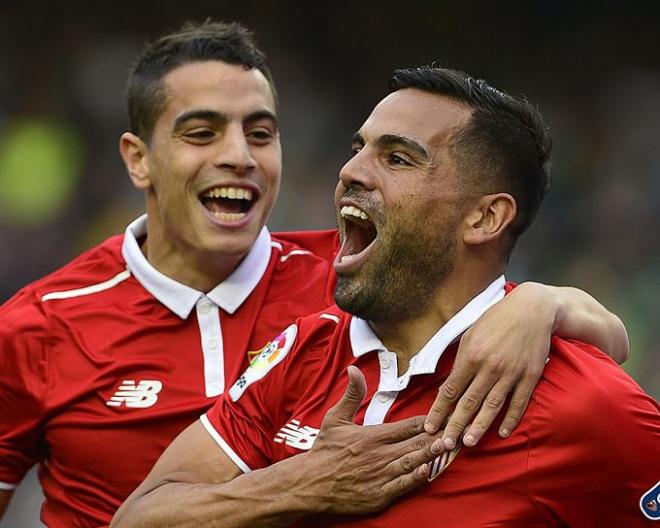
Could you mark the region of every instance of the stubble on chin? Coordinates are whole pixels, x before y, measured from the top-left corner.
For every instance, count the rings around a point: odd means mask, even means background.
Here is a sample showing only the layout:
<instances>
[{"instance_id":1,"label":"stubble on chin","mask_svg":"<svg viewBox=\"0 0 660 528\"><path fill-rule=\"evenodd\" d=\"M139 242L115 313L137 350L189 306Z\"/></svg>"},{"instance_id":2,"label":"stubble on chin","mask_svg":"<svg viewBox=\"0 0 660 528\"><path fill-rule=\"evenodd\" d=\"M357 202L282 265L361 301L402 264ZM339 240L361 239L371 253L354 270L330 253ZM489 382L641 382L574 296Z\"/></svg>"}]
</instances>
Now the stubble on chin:
<instances>
[{"instance_id":1,"label":"stubble on chin","mask_svg":"<svg viewBox=\"0 0 660 528\"><path fill-rule=\"evenodd\" d=\"M438 289L444 280L452 272L455 253L455 242L451 229L442 229L442 235L432 238L404 229L395 230L388 242L377 248L377 254L356 273L338 276L335 292L335 301L341 309L363 319L378 323L403 320L417 315L425 310L431 303Z\"/></svg>"}]
</instances>

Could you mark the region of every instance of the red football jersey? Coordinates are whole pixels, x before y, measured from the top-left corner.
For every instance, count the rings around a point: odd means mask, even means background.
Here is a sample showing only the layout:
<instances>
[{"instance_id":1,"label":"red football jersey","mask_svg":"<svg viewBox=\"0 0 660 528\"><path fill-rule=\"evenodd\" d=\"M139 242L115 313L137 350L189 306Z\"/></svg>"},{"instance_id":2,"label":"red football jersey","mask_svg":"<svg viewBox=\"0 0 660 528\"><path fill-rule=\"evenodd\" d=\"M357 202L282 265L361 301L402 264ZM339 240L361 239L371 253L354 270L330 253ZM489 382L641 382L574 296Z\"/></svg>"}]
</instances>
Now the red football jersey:
<instances>
[{"instance_id":1,"label":"red football jersey","mask_svg":"<svg viewBox=\"0 0 660 528\"><path fill-rule=\"evenodd\" d=\"M264 229L247 257L228 279L206 294L193 290L157 272L143 257L137 241L145 232L143 218L130 225L125 236L112 238L50 275L26 287L0 308L0 489L12 489L34 463L41 462L40 478L46 497L41 519L50 527L82 527L108 524L116 509L146 475L164 449L178 433L199 417L248 365L248 355L295 317L328 307L334 276L329 261L291 242L298 234L287 234L281 239ZM313 239L313 234L305 234L305 241Z\"/></svg>"},{"instance_id":2,"label":"red football jersey","mask_svg":"<svg viewBox=\"0 0 660 528\"><path fill-rule=\"evenodd\" d=\"M413 518L415 527L517 526L532 527L637 527L650 522L640 508L640 499L660 478L660 416L657 403L642 391L622 369L594 347L554 337L549 362L521 423L508 439L499 439L495 425L475 448L461 448L437 458L432 467L433 480L380 512L363 516L318 516L306 518L300 525L314 527L332 525L387 528L409 526ZM407 373L398 375L395 355L387 350L366 323L335 308L299 320L271 342L228 392L202 418L202 423L229 457L245 472L267 466L311 448L327 410L339 400L347 384L346 367L354 364L366 375L367 396L356 418L356 423L375 424L426 414L436 395L438 384L448 376L455 357L458 336L504 293L502 278L468 304L437 333L411 361Z\"/></svg>"}]
</instances>

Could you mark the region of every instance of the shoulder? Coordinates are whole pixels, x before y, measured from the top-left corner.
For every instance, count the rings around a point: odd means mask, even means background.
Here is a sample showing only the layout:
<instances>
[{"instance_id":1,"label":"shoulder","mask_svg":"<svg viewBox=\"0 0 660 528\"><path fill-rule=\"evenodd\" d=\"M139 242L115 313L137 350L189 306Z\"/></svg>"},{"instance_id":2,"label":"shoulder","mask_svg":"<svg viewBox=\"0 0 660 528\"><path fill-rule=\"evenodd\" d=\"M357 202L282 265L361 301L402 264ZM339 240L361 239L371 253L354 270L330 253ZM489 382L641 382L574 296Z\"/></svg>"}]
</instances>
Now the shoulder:
<instances>
[{"instance_id":1,"label":"shoulder","mask_svg":"<svg viewBox=\"0 0 660 528\"><path fill-rule=\"evenodd\" d=\"M649 446L655 445L655 452L660 457L660 410L656 401L642 390L628 374L601 351L590 345L553 337L550 358L543 376L533 396L531 431L538 441L547 440L549 445L560 447L565 446L585 458L602 457L603 461L609 459L614 452L620 453L620 458L626 458L630 445Z\"/></svg>"},{"instance_id":2,"label":"shoulder","mask_svg":"<svg viewBox=\"0 0 660 528\"><path fill-rule=\"evenodd\" d=\"M326 310L299 318L267 342L250 358L250 364L228 392L228 397L235 402L240 398L252 384L256 384L256 391L266 393L271 390L280 395L287 393L286 399L290 399L302 389L307 386L305 382L314 372L318 372L323 366L333 339L342 332L350 317L334 306Z\"/></svg>"},{"instance_id":3,"label":"shoulder","mask_svg":"<svg viewBox=\"0 0 660 528\"><path fill-rule=\"evenodd\" d=\"M292 231L273 233L273 240L276 240L283 244L295 246L300 250L307 251L328 262L333 260L339 245L339 235L336 229L328 230Z\"/></svg>"},{"instance_id":4,"label":"shoulder","mask_svg":"<svg viewBox=\"0 0 660 528\"><path fill-rule=\"evenodd\" d=\"M328 343L335 337L348 328L351 316L339 309L335 304L326 309L304 317L299 318L296 322L299 332L299 337L298 341L301 346L308 346L321 347Z\"/></svg>"},{"instance_id":5,"label":"shoulder","mask_svg":"<svg viewBox=\"0 0 660 528\"><path fill-rule=\"evenodd\" d=\"M275 338L266 344L264 348L276 341L287 342L287 353L290 349L293 355L301 353L309 356L318 353L325 354L325 350L330 342L348 328L350 321L350 315L341 310L334 304L326 309L297 319Z\"/></svg>"},{"instance_id":6,"label":"shoulder","mask_svg":"<svg viewBox=\"0 0 660 528\"><path fill-rule=\"evenodd\" d=\"M646 409L658 413L658 406L625 371L610 358L594 346L577 341L553 337L549 361L537 392L540 400L551 398L569 414L582 413L598 404L616 403L615 408L630 411L634 408Z\"/></svg>"},{"instance_id":7,"label":"shoulder","mask_svg":"<svg viewBox=\"0 0 660 528\"><path fill-rule=\"evenodd\" d=\"M110 238L98 245L84 252L60 268L25 287L33 291L35 295L42 296L55 291L72 289L91 285L108 279L125 269L125 264L121 252L121 246L123 239L123 235L118 235Z\"/></svg>"},{"instance_id":8,"label":"shoulder","mask_svg":"<svg viewBox=\"0 0 660 528\"><path fill-rule=\"evenodd\" d=\"M24 287L0 307L1 331L5 334L15 332L22 328L30 327L36 324L45 324L45 313L44 302L63 293L91 287L100 283L111 280L119 274L125 271L125 265L120 253L123 236L115 236L80 255L62 267Z\"/></svg>"},{"instance_id":9,"label":"shoulder","mask_svg":"<svg viewBox=\"0 0 660 528\"><path fill-rule=\"evenodd\" d=\"M304 364L305 368L317 369L323 364L323 359L328 355L333 343L337 343L343 332L348 329L350 321L350 315L340 310L337 306L333 305L327 309L298 319L272 341L267 344L265 348L275 341L288 343L287 350L288 356L285 361L285 368L289 369L288 365L295 365L295 370L300 370Z\"/></svg>"},{"instance_id":10,"label":"shoulder","mask_svg":"<svg viewBox=\"0 0 660 528\"><path fill-rule=\"evenodd\" d=\"M332 304L335 276L331 261L324 255L317 254L313 247L300 246L291 239L274 234L271 242L273 250L271 258L275 260L273 270L273 277L270 282L273 290L270 295L281 296L289 302L299 305L296 309L298 314L310 313Z\"/></svg>"}]
</instances>

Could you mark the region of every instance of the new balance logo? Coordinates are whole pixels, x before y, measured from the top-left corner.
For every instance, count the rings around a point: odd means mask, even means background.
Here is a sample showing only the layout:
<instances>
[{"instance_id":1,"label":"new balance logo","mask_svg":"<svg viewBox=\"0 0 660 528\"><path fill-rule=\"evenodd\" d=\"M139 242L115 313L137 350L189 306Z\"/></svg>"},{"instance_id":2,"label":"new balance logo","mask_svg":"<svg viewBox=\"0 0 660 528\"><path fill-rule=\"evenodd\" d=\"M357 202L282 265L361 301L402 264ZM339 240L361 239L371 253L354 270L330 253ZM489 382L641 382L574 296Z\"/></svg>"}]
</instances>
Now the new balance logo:
<instances>
[{"instance_id":1,"label":"new balance logo","mask_svg":"<svg viewBox=\"0 0 660 528\"><path fill-rule=\"evenodd\" d=\"M309 450L312 446L320 430L309 426L300 426L300 421L294 419L280 429L273 440L277 443L285 442L285 445L302 450Z\"/></svg>"},{"instance_id":2,"label":"new balance logo","mask_svg":"<svg viewBox=\"0 0 660 528\"><path fill-rule=\"evenodd\" d=\"M116 407L123 405L129 408L147 408L152 406L158 401L158 394L162 388L162 382L155 380L142 380L136 385L134 380L123 380L116 392L106 403L107 406Z\"/></svg>"}]
</instances>

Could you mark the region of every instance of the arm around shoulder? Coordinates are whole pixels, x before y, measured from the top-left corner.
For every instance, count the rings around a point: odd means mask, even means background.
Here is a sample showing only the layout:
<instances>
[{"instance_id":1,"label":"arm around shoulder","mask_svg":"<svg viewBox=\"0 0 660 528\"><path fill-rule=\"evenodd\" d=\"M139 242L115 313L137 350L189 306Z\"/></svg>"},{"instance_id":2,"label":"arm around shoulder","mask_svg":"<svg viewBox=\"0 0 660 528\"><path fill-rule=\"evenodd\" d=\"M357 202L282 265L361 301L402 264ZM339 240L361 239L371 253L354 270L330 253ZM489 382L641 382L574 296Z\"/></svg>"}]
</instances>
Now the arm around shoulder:
<instances>
[{"instance_id":1,"label":"arm around shoulder","mask_svg":"<svg viewBox=\"0 0 660 528\"><path fill-rule=\"evenodd\" d=\"M582 290L571 287L557 287L531 282L527 282L518 286L511 294L530 296L530 299L546 299L547 306L554 311L554 332L561 337L573 339L592 344L604 352L619 364L623 363L629 356L629 340L625 326L620 318L608 310L590 295Z\"/></svg>"}]
</instances>

